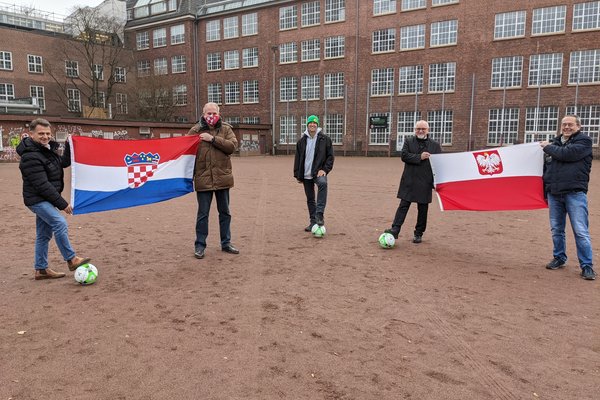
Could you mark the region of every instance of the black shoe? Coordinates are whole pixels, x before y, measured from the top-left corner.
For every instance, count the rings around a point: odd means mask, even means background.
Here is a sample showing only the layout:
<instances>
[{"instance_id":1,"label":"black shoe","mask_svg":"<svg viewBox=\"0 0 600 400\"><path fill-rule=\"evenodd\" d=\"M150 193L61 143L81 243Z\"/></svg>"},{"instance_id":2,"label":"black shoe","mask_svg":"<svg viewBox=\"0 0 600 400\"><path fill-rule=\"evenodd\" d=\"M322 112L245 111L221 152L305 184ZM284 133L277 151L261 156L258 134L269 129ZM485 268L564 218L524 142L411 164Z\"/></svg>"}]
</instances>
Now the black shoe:
<instances>
[{"instance_id":1,"label":"black shoe","mask_svg":"<svg viewBox=\"0 0 600 400\"><path fill-rule=\"evenodd\" d=\"M388 233L392 235L395 239L398 239L399 233L399 231L396 231L392 229L387 229L383 231L385 232L383 233Z\"/></svg>"},{"instance_id":2,"label":"black shoe","mask_svg":"<svg viewBox=\"0 0 600 400\"><path fill-rule=\"evenodd\" d=\"M417 244L422 242L422 235L414 235L413 240L412 242Z\"/></svg>"},{"instance_id":3,"label":"black shoe","mask_svg":"<svg viewBox=\"0 0 600 400\"><path fill-rule=\"evenodd\" d=\"M308 226L304 228L304 231L309 232L313 231L312 230L313 225L314 227L314 223L311 222Z\"/></svg>"},{"instance_id":4,"label":"black shoe","mask_svg":"<svg viewBox=\"0 0 600 400\"><path fill-rule=\"evenodd\" d=\"M561 268L563 268L565 265L565 261L558 258L554 258L553 260L546 265L546 269L555 270Z\"/></svg>"},{"instance_id":5,"label":"black shoe","mask_svg":"<svg viewBox=\"0 0 600 400\"><path fill-rule=\"evenodd\" d=\"M239 250L232 245L230 244L227 245L223 247L222 246L222 251L232 254L239 254Z\"/></svg>"},{"instance_id":6,"label":"black shoe","mask_svg":"<svg viewBox=\"0 0 600 400\"><path fill-rule=\"evenodd\" d=\"M196 250L194 254L195 258L199 259L203 259L205 255L205 249L198 249L200 250Z\"/></svg>"},{"instance_id":7,"label":"black shoe","mask_svg":"<svg viewBox=\"0 0 600 400\"><path fill-rule=\"evenodd\" d=\"M320 225L318 226L323 226L324 224L324 218L323 213L317 213L316 216L316 224Z\"/></svg>"},{"instance_id":8,"label":"black shoe","mask_svg":"<svg viewBox=\"0 0 600 400\"><path fill-rule=\"evenodd\" d=\"M596 273L595 272L591 266L583 266L582 269L581 275L583 279L588 280L595 280L596 277Z\"/></svg>"}]
</instances>

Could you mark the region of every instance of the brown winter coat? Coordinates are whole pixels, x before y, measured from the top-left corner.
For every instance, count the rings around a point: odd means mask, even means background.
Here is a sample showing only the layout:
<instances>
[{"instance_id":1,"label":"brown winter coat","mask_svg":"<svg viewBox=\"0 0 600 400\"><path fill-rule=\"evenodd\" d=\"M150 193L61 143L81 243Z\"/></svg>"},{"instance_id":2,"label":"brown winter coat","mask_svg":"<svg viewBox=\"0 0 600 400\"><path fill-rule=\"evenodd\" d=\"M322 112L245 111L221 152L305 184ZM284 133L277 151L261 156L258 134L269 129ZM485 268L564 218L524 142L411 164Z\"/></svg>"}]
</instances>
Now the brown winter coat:
<instances>
[{"instance_id":1,"label":"brown winter coat","mask_svg":"<svg viewBox=\"0 0 600 400\"><path fill-rule=\"evenodd\" d=\"M195 191L212 191L234 187L234 180L232 172L232 166L230 155L237 149L238 143L231 126L227 123L219 121L215 127L208 126L203 117L199 122L190 129L187 135L193 135L207 132L214 136L214 142L201 141L197 151L194 170L194 183Z\"/></svg>"}]
</instances>

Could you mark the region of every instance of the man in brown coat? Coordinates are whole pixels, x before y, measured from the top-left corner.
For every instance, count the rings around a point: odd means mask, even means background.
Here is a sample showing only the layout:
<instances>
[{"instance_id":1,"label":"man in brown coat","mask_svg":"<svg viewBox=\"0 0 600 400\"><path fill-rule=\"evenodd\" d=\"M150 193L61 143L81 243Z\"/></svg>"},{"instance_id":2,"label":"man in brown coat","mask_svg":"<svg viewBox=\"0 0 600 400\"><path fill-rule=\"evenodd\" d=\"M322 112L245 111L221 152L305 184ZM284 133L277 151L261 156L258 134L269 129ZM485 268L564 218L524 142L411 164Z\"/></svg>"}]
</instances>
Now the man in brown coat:
<instances>
[{"instance_id":1,"label":"man in brown coat","mask_svg":"<svg viewBox=\"0 0 600 400\"><path fill-rule=\"evenodd\" d=\"M239 254L239 250L232 245L230 227L231 217L229 209L229 190L234 184L230 155L236 150L238 143L230 124L220 121L219 107L216 103L208 102L203 109L203 115L198 123L191 128L187 135L199 135L201 140L196 157L194 172L194 183L198 204L196 227L195 257L199 259L204 258L209 225L208 220L213 194L216 198L219 215L220 241L222 251L233 254Z\"/></svg>"}]
</instances>

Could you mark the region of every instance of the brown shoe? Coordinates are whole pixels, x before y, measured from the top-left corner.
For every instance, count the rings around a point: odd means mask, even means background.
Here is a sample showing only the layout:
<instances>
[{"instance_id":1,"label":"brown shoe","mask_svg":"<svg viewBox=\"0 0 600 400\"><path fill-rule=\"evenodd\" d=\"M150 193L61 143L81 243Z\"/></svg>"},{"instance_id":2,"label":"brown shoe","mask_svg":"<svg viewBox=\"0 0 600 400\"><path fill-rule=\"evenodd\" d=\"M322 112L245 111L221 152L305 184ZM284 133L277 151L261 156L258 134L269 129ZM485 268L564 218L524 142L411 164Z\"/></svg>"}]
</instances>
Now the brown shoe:
<instances>
[{"instance_id":1,"label":"brown shoe","mask_svg":"<svg viewBox=\"0 0 600 400\"><path fill-rule=\"evenodd\" d=\"M92 258L83 258L75 256L74 258L73 258L67 262L69 270L71 271L75 271L79 266L89 263L90 259Z\"/></svg>"},{"instance_id":2,"label":"brown shoe","mask_svg":"<svg viewBox=\"0 0 600 400\"><path fill-rule=\"evenodd\" d=\"M34 278L35 280L52 279L62 278L65 277L65 273L59 272L57 272L49 268L45 269L39 270L35 270L35 274Z\"/></svg>"}]
</instances>

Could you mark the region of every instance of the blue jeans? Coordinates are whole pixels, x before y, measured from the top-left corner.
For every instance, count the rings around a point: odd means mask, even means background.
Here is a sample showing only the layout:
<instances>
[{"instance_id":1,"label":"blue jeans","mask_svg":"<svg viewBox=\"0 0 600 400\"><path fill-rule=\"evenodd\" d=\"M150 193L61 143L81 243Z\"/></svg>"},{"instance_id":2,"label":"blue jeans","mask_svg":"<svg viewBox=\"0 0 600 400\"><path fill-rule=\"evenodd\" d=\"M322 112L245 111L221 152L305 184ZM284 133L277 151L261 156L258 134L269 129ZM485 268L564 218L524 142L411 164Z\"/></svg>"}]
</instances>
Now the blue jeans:
<instances>
[{"instance_id":1,"label":"blue jeans","mask_svg":"<svg viewBox=\"0 0 600 400\"><path fill-rule=\"evenodd\" d=\"M34 269L39 270L48 268L48 244L53 235L58 248L62 256L65 261L71 260L76 254L72 248L68 236L68 227L66 219L62 216L59 210L54 207L51 203L44 201L28 207L32 212L36 214L36 230L35 253L35 262Z\"/></svg>"},{"instance_id":2,"label":"blue jeans","mask_svg":"<svg viewBox=\"0 0 600 400\"><path fill-rule=\"evenodd\" d=\"M307 205L310 221L313 225L316 220L316 213L320 213L324 214L327 200L327 175L311 179L303 179L303 185L307 201ZM317 185L317 191L316 202L315 199L315 191L314 186Z\"/></svg>"},{"instance_id":3,"label":"blue jeans","mask_svg":"<svg viewBox=\"0 0 600 400\"><path fill-rule=\"evenodd\" d=\"M550 220L553 244L553 256L563 261L567 261L565 236L566 216L568 215L573 230L580 267L589 266L593 266L593 255L588 224L588 206L586 193L580 191L557 195L548 194L548 200Z\"/></svg>"},{"instance_id":4,"label":"blue jeans","mask_svg":"<svg viewBox=\"0 0 600 400\"><path fill-rule=\"evenodd\" d=\"M209 225L208 221L211 204L214 192L217 203L217 207L219 214L220 240L222 248L230 244L231 238L230 228L231 218L229 207L229 189L224 189L213 191L202 191L196 192L197 196L198 206L196 225L196 233L195 250L198 251L206 248L206 239L208 235L208 229Z\"/></svg>"}]
</instances>

